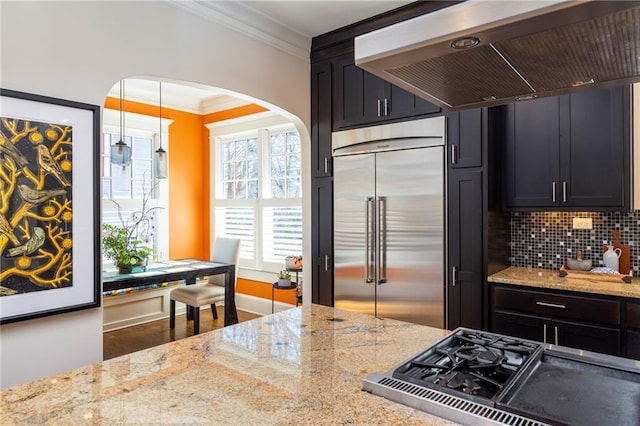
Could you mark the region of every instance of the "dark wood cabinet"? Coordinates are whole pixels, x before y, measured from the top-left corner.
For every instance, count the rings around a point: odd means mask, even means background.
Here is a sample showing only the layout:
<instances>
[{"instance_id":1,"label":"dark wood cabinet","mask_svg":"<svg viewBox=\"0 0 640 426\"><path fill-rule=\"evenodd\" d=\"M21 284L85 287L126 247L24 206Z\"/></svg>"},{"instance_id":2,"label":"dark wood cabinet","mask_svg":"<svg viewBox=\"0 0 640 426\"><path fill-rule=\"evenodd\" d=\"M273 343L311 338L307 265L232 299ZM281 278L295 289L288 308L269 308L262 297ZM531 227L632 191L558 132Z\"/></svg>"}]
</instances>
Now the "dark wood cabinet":
<instances>
[{"instance_id":1,"label":"dark wood cabinet","mask_svg":"<svg viewBox=\"0 0 640 426\"><path fill-rule=\"evenodd\" d=\"M378 123L387 120L392 120L424 115L440 113L440 108L359 68L355 64L352 52L333 58L333 129L337 130Z\"/></svg>"},{"instance_id":2,"label":"dark wood cabinet","mask_svg":"<svg viewBox=\"0 0 640 426\"><path fill-rule=\"evenodd\" d=\"M457 113L447 113L447 213L447 325L450 330L460 326L484 330L488 325L488 321L485 317L489 301L487 296L486 277L489 262L488 235L499 239L496 235L505 235L505 229L508 225L507 221L492 220L491 204L492 192L497 192L488 172L494 166L491 153L499 152L500 140L499 124L496 120L501 115L500 108L490 108L465 111ZM496 262L508 264L508 253L493 251Z\"/></svg>"},{"instance_id":3,"label":"dark wood cabinet","mask_svg":"<svg viewBox=\"0 0 640 426\"><path fill-rule=\"evenodd\" d=\"M494 325L493 330L498 333L551 344L559 345L613 355L620 356L620 330L616 328L600 326L596 326L557 320L541 317L496 311L493 320Z\"/></svg>"},{"instance_id":4,"label":"dark wood cabinet","mask_svg":"<svg viewBox=\"0 0 640 426\"><path fill-rule=\"evenodd\" d=\"M331 142L332 124L331 120L332 114L332 65L330 61L319 62L312 64L311 87L311 96L313 101L311 107L312 122L311 131L311 153L312 177L324 177L332 175L332 155Z\"/></svg>"},{"instance_id":5,"label":"dark wood cabinet","mask_svg":"<svg viewBox=\"0 0 640 426\"><path fill-rule=\"evenodd\" d=\"M333 306L333 177L317 178L312 180L312 197L311 201L312 215L312 302L328 306Z\"/></svg>"},{"instance_id":6,"label":"dark wood cabinet","mask_svg":"<svg viewBox=\"0 0 640 426\"><path fill-rule=\"evenodd\" d=\"M626 356L633 359L640 360L640 301L633 301L629 300L626 302L625 317L625 336Z\"/></svg>"},{"instance_id":7,"label":"dark wood cabinet","mask_svg":"<svg viewBox=\"0 0 640 426\"><path fill-rule=\"evenodd\" d=\"M566 292L552 292L524 289L514 286L493 285L493 307L492 330L498 333L554 344L619 356L623 354L621 350L621 333L620 300L604 299L598 297L577 295Z\"/></svg>"},{"instance_id":8,"label":"dark wood cabinet","mask_svg":"<svg viewBox=\"0 0 640 426\"><path fill-rule=\"evenodd\" d=\"M311 80L312 104L311 108L312 118L311 143L312 179L311 209L312 241L312 259L310 263L312 270L312 302L329 306L333 306L333 271L332 267L333 247L333 193L331 137L332 129L332 62L327 60L312 64L312 76Z\"/></svg>"},{"instance_id":9,"label":"dark wood cabinet","mask_svg":"<svg viewBox=\"0 0 640 426\"><path fill-rule=\"evenodd\" d=\"M608 89L601 89L507 105L505 126L506 134L504 165L504 204L508 209L533 210L578 210L587 208L591 210L630 210L630 166L629 157L631 142L629 129L631 112L630 103L630 87L625 86Z\"/></svg>"},{"instance_id":10,"label":"dark wood cabinet","mask_svg":"<svg viewBox=\"0 0 640 426\"><path fill-rule=\"evenodd\" d=\"M483 175L483 170L462 170L449 174L448 185L448 253L449 274L448 299L449 329L462 326L473 328L481 328L482 324L483 276L483 220L484 216L482 183Z\"/></svg>"},{"instance_id":11,"label":"dark wood cabinet","mask_svg":"<svg viewBox=\"0 0 640 426\"><path fill-rule=\"evenodd\" d=\"M449 168L454 169L476 167L481 167L482 163L483 145L482 140L483 132L482 119L483 109L476 109L453 113L446 113L447 121L448 157Z\"/></svg>"}]
</instances>

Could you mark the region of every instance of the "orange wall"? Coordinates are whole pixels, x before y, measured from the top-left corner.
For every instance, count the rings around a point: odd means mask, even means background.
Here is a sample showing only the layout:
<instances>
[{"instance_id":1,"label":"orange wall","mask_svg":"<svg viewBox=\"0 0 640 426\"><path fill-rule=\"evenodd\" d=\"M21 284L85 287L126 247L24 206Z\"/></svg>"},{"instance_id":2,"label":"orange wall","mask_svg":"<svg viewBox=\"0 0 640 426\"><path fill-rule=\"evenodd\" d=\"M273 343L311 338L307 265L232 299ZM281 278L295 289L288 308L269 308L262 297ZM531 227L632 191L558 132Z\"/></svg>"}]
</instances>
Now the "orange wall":
<instances>
[{"instance_id":1,"label":"orange wall","mask_svg":"<svg viewBox=\"0 0 640 426\"><path fill-rule=\"evenodd\" d=\"M162 118L174 120L169 127L170 136L168 149L169 155L169 244L170 248L169 257L174 259L187 258L209 259L211 255L210 250L210 175L210 151L209 132L205 124L265 111L265 108L253 104L205 115L190 113L163 107ZM271 299L271 283L267 283L239 278L237 282L237 292L268 299ZM128 112L157 117L159 112L158 106L126 101L124 108ZM275 290L275 300L295 305L295 296L292 290ZM108 97L105 102L105 109L119 110L119 99Z\"/></svg>"},{"instance_id":2,"label":"orange wall","mask_svg":"<svg viewBox=\"0 0 640 426\"><path fill-rule=\"evenodd\" d=\"M169 243L169 257L174 259L185 258L209 259L209 227L208 178L205 182L205 166L208 170L208 130L204 127L202 115L175 110L163 107L162 118L174 120L169 128L170 135L168 148L169 156ZM125 111L158 117L159 107L126 100ZM119 100L113 98L107 98L105 108L119 110ZM206 153L206 161L202 160Z\"/></svg>"},{"instance_id":3,"label":"orange wall","mask_svg":"<svg viewBox=\"0 0 640 426\"><path fill-rule=\"evenodd\" d=\"M236 292L246 294L271 300L273 283L268 283L240 278L237 281ZM274 290L274 300L291 304L296 304L295 290Z\"/></svg>"}]
</instances>

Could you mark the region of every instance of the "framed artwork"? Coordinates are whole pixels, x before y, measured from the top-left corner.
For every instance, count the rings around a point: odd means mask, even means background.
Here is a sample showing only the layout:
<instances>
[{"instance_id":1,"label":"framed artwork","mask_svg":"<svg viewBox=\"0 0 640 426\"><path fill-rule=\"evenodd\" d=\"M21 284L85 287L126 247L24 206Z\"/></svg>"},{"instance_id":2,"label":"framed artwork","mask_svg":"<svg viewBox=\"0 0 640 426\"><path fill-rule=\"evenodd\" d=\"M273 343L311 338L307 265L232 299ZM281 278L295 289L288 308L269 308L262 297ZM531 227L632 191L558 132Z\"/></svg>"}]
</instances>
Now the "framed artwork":
<instances>
[{"instance_id":1,"label":"framed artwork","mask_svg":"<svg viewBox=\"0 0 640 426\"><path fill-rule=\"evenodd\" d=\"M0 324L9 323L100 306L100 204L99 193L100 148L99 106L8 90L0 88Z\"/></svg>"}]
</instances>

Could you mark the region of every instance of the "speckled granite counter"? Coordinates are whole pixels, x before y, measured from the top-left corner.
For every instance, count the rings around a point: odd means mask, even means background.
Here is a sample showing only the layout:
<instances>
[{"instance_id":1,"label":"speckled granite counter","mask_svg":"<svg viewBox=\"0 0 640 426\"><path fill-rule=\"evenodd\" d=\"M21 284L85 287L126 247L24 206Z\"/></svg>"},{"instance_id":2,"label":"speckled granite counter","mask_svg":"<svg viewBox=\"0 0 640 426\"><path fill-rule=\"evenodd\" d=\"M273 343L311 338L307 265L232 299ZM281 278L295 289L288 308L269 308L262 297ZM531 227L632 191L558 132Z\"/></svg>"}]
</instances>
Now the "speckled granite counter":
<instances>
[{"instance_id":1,"label":"speckled granite counter","mask_svg":"<svg viewBox=\"0 0 640 426\"><path fill-rule=\"evenodd\" d=\"M445 336L448 331L347 312L316 305L286 311L74 370L3 390L0 402L0 425L52 424L61 425L190 424L269 425L300 424L353 424L368 425L453 424L447 421L361 391L361 381L368 374L387 370Z\"/></svg>"},{"instance_id":2,"label":"speckled granite counter","mask_svg":"<svg viewBox=\"0 0 640 426\"><path fill-rule=\"evenodd\" d=\"M585 279L581 279L566 277L560 277L558 271L518 267L510 267L488 277L488 281L491 282L520 285L524 286L551 289L575 291L589 293L634 298L640 298L640 280L635 278L632 283L614 282L607 282Z\"/></svg>"}]
</instances>

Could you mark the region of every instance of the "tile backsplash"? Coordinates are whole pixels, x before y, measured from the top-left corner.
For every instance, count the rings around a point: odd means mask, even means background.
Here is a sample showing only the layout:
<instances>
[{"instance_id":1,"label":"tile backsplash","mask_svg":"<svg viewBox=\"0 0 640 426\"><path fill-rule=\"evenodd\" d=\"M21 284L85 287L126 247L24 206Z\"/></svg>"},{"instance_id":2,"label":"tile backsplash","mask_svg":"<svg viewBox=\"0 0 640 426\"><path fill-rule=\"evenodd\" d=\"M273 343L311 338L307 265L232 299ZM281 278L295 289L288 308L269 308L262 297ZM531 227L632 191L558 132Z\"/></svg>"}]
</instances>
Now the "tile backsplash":
<instances>
[{"instance_id":1,"label":"tile backsplash","mask_svg":"<svg viewBox=\"0 0 640 426\"><path fill-rule=\"evenodd\" d=\"M578 251L582 252L583 258L592 260L594 266L601 266L603 261L603 245L612 240L612 231L620 231L620 242L630 246L630 258L633 275L637 277L640 270L640 210L632 213L602 212L511 212L511 265L515 266L557 270L565 263L568 257L575 258ZM593 222L593 230L578 229L572 229L572 221L574 217L591 218Z\"/></svg>"}]
</instances>

